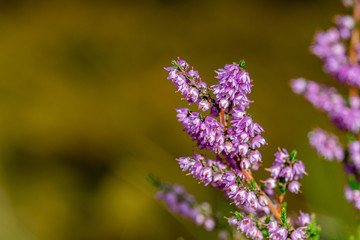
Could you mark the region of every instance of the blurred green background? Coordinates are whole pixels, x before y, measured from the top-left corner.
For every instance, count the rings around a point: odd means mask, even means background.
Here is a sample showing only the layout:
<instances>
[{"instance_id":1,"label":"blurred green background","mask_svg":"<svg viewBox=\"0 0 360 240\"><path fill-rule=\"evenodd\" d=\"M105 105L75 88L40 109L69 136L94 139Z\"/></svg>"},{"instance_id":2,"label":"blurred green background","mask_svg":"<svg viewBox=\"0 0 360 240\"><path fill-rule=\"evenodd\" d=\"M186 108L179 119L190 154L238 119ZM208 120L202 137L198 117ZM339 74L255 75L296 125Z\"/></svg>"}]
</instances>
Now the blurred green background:
<instances>
[{"instance_id":1,"label":"blurred green background","mask_svg":"<svg viewBox=\"0 0 360 240\"><path fill-rule=\"evenodd\" d=\"M184 184L190 193L196 194L198 201L208 201L217 209L227 212L229 208L222 198L222 194L198 184L181 172L174 158L193 154L194 144L176 120L174 108L186 106L170 81L166 80L167 74L162 68L179 56L185 59L199 71L202 78L210 84L215 83L213 70L244 58L255 85L250 98L256 101L249 110L265 130L264 136L270 144L262 148L264 165L269 167L273 159L273 154L278 146L299 150L299 156L306 164L309 175L303 181L303 195L289 197L290 214L300 208L307 212L316 212L323 229L323 239L344 239L355 230L355 211L343 198L344 175L340 164L327 162L319 158L308 144L307 132L318 125L336 133L324 114L318 112L300 97L294 95L289 88L289 79L301 76L331 84L332 80L322 73L320 60L309 54L308 47L316 29L329 27L334 14L346 12L339 0L300 0L296 1L236 0L169 1L165 0L101 1L14 1L0 1L0 240L55 240L176 239L181 236L187 239L215 239L215 237L190 223L167 212L163 205L153 199L155 189L145 178L150 172L167 181ZM258 177L265 180L268 173L259 172Z\"/></svg>"}]
</instances>

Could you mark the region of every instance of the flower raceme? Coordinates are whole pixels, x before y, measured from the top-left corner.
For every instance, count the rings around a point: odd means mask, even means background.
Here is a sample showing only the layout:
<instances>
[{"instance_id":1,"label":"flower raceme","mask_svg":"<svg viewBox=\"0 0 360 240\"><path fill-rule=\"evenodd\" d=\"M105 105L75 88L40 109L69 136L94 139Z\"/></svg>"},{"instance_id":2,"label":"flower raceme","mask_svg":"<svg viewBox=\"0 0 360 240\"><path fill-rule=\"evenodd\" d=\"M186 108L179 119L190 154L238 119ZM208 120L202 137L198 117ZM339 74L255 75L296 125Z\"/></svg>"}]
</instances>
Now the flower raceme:
<instances>
[{"instance_id":1,"label":"flower raceme","mask_svg":"<svg viewBox=\"0 0 360 240\"><path fill-rule=\"evenodd\" d=\"M181 169L206 186L211 186L225 193L225 197L237 209L229 219L229 224L250 239L263 239L268 238L274 240L318 238L319 232L314 219L309 223L300 225L297 229L290 225L286 212L286 204L283 200L287 191L297 194L300 190L301 184L297 181L306 174L304 165L301 161L296 159L296 152L288 153L285 149L277 151L273 166L269 168L271 177L266 180L262 181L263 185L259 185L253 176L252 171L258 170L262 163L262 156L259 149L267 143L261 135L264 130L247 111L252 103L248 96L253 88L252 81L248 73L244 68L246 62L242 61L232 64L228 64L223 68L216 71L218 83L210 87L201 79L199 73L185 61L179 58L171 62L172 66L164 69L169 73L168 77L190 105L196 104L201 113L193 111L187 108L180 108L176 109L178 121L183 125L184 131L188 133L197 144L198 148L208 150L216 154L216 159L207 159L204 155L196 154L190 157L181 157L177 159Z\"/></svg>"},{"instance_id":2,"label":"flower raceme","mask_svg":"<svg viewBox=\"0 0 360 240\"><path fill-rule=\"evenodd\" d=\"M162 201L166 205L169 210L182 216L185 218L189 219L199 226L202 225L208 231L214 230L216 223L212 211L211 206L205 202L200 204L196 202L196 200L194 196L186 192L183 186L177 184L173 185L166 183L158 183L159 191L155 194L155 198Z\"/></svg>"},{"instance_id":3,"label":"flower raceme","mask_svg":"<svg viewBox=\"0 0 360 240\"><path fill-rule=\"evenodd\" d=\"M295 93L304 95L305 99L312 103L314 107L326 113L331 121L341 130L349 131L355 134L359 132L360 126L360 98L357 96L350 96L348 104L345 100L337 91L335 88L326 86L322 84L317 83L313 81L308 81L302 78L293 79L291 83L292 88Z\"/></svg>"}]
</instances>

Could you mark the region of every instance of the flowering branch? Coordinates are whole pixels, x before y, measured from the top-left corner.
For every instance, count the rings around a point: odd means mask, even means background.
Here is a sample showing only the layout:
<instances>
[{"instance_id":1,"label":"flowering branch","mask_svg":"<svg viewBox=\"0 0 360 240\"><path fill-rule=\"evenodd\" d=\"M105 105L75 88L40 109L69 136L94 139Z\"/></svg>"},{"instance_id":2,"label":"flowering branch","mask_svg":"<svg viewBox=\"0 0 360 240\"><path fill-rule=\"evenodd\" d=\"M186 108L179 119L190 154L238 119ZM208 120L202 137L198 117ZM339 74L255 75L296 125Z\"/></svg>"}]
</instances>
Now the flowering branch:
<instances>
[{"instance_id":1,"label":"flowering branch","mask_svg":"<svg viewBox=\"0 0 360 240\"><path fill-rule=\"evenodd\" d=\"M240 212L235 212L233 217L229 218L229 225L237 226L237 230L250 239L258 239L269 238L275 240L284 240L288 238L295 240L311 238L316 240L319 235L319 230L316 226L315 219L306 214L299 214L301 219L297 229L290 225L286 209L286 205L283 201L286 190L296 194L300 192L300 184L297 180L302 178L306 174L304 164L296 158L296 151L290 154L284 149L276 152L274 165L267 170L271 172L271 177L263 182L263 186L259 186L251 172L259 169L262 160L258 148L267 144L265 140L261 135L263 128L253 120L253 116L245 112L252 102L247 95L251 93L252 83L248 73L244 70L245 62L241 61L237 63L225 65L225 67L216 71L218 83L210 88L200 78L198 72L191 68L187 62L179 58L172 62L172 67L165 68L169 73L168 79L172 80L178 90L191 105L195 103L204 113L210 110L209 116L184 108L176 109L178 120L183 126L185 131L196 141L199 149L205 149L217 154L216 160L206 159L203 155L197 154L191 157L180 157L178 161L181 169L207 186L210 185L224 192L227 199L238 208ZM280 192L280 197L276 198L275 192L277 188ZM211 90L215 97L210 96Z\"/></svg>"}]
</instances>

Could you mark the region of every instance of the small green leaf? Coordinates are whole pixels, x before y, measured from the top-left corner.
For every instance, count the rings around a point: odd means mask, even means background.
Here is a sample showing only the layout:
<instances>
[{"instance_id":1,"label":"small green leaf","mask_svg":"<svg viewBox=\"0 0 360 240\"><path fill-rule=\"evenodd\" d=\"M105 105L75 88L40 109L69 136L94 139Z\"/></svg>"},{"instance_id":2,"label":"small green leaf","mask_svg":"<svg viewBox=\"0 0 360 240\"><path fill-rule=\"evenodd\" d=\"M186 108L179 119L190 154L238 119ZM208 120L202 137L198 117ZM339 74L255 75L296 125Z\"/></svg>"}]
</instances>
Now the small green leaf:
<instances>
[{"instance_id":1,"label":"small green leaf","mask_svg":"<svg viewBox=\"0 0 360 240\"><path fill-rule=\"evenodd\" d=\"M265 228L261 230L261 231L263 235L264 239L268 239L267 238L269 235L269 230Z\"/></svg>"},{"instance_id":2,"label":"small green leaf","mask_svg":"<svg viewBox=\"0 0 360 240\"><path fill-rule=\"evenodd\" d=\"M270 221L271 215L267 215L265 221L265 222L267 225Z\"/></svg>"},{"instance_id":3,"label":"small green leaf","mask_svg":"<svg viewBox=\"0 0 360 240\"><path fill-rule=\"evenodd\" d=\"M240 213L236 211L234 214L238 220L241 220L244 216L244 214L240 214Z\"/></svg>"},{"instance_id":4,"label":"small green leaf","mask_svg":"<svg viewBox=\"0 0 360 240\"><path fill-rule=\"evenodd\" d=\"M346 102L346 106L350 108L351 107L350 98L346 98L345 101Z\"/></svg>"},{"instance_id":5,"label":"small green leaf","mask_svg":"<svg viewBox=\"0 0 360 240\"><path fill-rule=\"evenodd\" d=\"M316 219L314 213L312 216L312 221L309 226L307 230L305 231L308 233L309 237L309 239L314 240L316 240L320 238L320 236L321 228L316 225Z\"/></svg>"},{"instance_id":6,"label":"small green leaf","mask_svg":"<svg viewBox=\"0 0 360 240\"><path fill-rule=\"evenodd\" d=\"M256 189L256 185L254 180L252 179L250 182L250 187L252 191L255 191Z\"/></svg>"},{"instance_id":7,"label":"small green leaf","mask_svg":"<svg viewBox=\"0 0 360 240\"><path fill-rule=\"evenodd\" d=\"M242 68L245 66L245 61L244 60L240 60L239 63L239 67Z\"/></svg>"},{"instance_id":8,"label":"small green leaf","mask_svg":"<svg viewBox=\"0 0 360 240\"><path fill-rule=\"evenodd\" d=\"M348 133L346 136L348 141L351 142L355 141L356 139L355 135L351 133Z\"/></svg>"},{"instance_id":9,"label":"small green leaf","mask_svg":"<svg viewBox=\"0 0 360 240\"><path fill-rule=\"evenodd\" d=\"M353 175L349 175L348 178L349 185L353 188L351 189L358 190L360 189L359 186L358 182L357 181L355 176Z\"/></svg>"},{"instance_id":10,"label":"small green leaf","mask_svg":"<svg viewBox=\"0 0 360 240\"><path fill-rule=\"evenodd\" d=\"M171 63L176 69L180 70L180 66L179 68L178 64L176 60L172 60L174 61L171 61Z\"/></svg>"},{"instance_id":11,"label":"small green leaf","mask_svg":"<svg viewBox=\"0 0 360 240\"><path fill-rule=\"evenodd\" d=\"M290 161L292 161L296 158L297 154L297 151L295 150L293 150L290 155Z\"/></svg>"},{"instance_id":12,"label":"small green leaf","mask_svg":"<svg viewBox=\"0 0 360 240\"><path fill-rule=\"evenodd\" d=\"M287 212L285 207L284 206L281 210L281 219L284 225L285 224L287 223Z\"/></svg>"},{"instance_id":13,"label":"small green leaf","mask_svg":"<svg viewBox=\"0 0 360 240\"><path fill-rule=\"evenodd\" d=\"M205 120L205 116L201 114L199 114L199 117L201 121L204 121Z\"/></svg>"},{"instance_id":14,"label":"small green leaf","mask_svg":"<svg viewBox=\"0 0 360 240\"><path fill-rule=\"evenodd\" d=\"M349 162L349 152L346 150L345 149L344 159L343 159L345 163Z\"/></svg>"},{"instance_id":15,"label":"small green leaf","mask_svg":"<svg viewBox=\"0 0 360 240\"><path fill-rule=\"evenodd\" d=\"M236 183L242 183L243 182L239 176L238 176L235 182Z\"/></svg>"},{"instance_id":16,"label":"small green leaf","mask_svg":"<svg viewBox=\"0 0 360 240\"><path fill-rule=\"evenodd\" d=\"M282 194L284 194L286 192L287 188L286 186L280 185L279 186L281 193Z\"/></svg>"}]
</instances>

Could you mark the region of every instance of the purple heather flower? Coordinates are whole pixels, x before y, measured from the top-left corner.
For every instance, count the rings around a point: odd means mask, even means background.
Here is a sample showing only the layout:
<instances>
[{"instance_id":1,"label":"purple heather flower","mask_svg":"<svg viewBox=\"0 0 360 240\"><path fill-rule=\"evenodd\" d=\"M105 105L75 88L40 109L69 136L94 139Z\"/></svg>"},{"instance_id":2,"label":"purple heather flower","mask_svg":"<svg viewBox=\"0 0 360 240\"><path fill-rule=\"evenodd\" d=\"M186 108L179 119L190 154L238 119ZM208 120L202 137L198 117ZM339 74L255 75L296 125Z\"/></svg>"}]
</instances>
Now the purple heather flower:
<instances>
[{"instance_id":1,"label":"purple heather flower","mask_svg":"<svg viewBox=\"0 0 360 240\"><path fill-rule=\"evenodd\" d=\"M296 194L300 191L300 183L296 181L292 181L288 186L289 191Z\"/></svg>"},{"instance_id":2,"label":"purple heather flower","mask_svg":"<svg viewBox=\"0 0 360 240\"><path fill-rule=\"evenodd\" d=\"M180 122L184 120L188 115L188 113L189 113L187 108L180 108L176 109L177 113L177 117Z\"/></svg>"},{"instance_id":3,"label":"purple heather flower","mask_svg":"<svg viewBox=\"0 0 360 240\"><path fill-rule=\"evenodd\" d=\"M349 144L348 148L349 150L349 154L351 162L352 162L357 170L360 170L360 141L354 141L350 143Z\"/></svg>"},{"instance_id":4,"label":"purple heather flower","mask_svg":"<svg viewBox=\"0 0 360 240\"><path fill-rule=\"evenodd\" d=\"M195 224L199 226L203 224L205 220L205 216L198 210L197 209L193 211L194 220Z\"/></svg>"},{"instance_id":5,"label":"purple heather flower","mask_svg":"<svg viewBox=\"0 0 360 240\"><path fill-rule=\"evenodd\" d=\"M255 236L254 240L262 240L263 239L263 235L261 231L258 231L256 236Z\"/></svg>"},{"instance_id":6,"label":"purple heather flower","mask_svg":"<svg viewBox=\"0 0 360 240\"><path fill-rule=\"evenodd\" d=\"M283 179L287 182L292 181L293 177L294 177L294 173L292 167L290 166L283 168L280 173L279 176L285 178Z\"/></svg>"},{"instance_id":7,"label":"purple heather flower","mask_svg":"<svg viewBox=\"0 0 360 240\"><path fill-rule=\"evenodd\" d=\"M187 73L190 78L198 80L197 79L199 78L199 74L198 71L196 71L192 69L193 70L188 71L188 73Z\"/></svg>"},{"instance_id":8,"label":"purple heather flower","mask_svg":"<svg viewBox=\"0 0 360 240\"><path fill-rule=\"evenodd\" d=\"M238 192L239 190L239 186L236 184L234 184L230 186L226 189L227 193L226 191L227 195L231 198L234 198Z\"/></svg>"},{"instance_id":9,"label":"purple heather flower","mask_svg":"<svg viewBox=\"0 0 360 240\"><path fill-rule=\"evenodd\" d=\"M182 70L187 71L188 67L189 69L189 65L185 60L181 60L179 57L177 61L179 65L182 69Z\"/></svg>"},{"instance_id":10,"label":"purple heather flower","mask_svg":"<svg viewBox=\"0 0 360 240\"><path fill-rule=\"evenodd\" d=\"M213 177L213 181L212 183L215 188L221 188L225 187L224 183L223 182L223 174L219 173L217 175L216 173Z\"/></svg>"},{"instance_id":11,"label":"purple heather flower","mask_svg":"<svg viewBox=\"0 0 360 240\"><path fill-rule=\"evenodd\" d=\"M305 171L305 166L302 161L299 161L299 160L295 163L294 163L292 167L293 167L294 177L295 180L301 179L303 176L303 174L307 175L307 173Z\"/></svg>"},{"instance_id":12,"label":"purple heather flower","mask_svg":"<svg viewBox=\"0 0 360 240\"><path fill-rule=\"evenodd\" d=\"M252 208L257 209L258 207L258 201L255 193L253 192L249 192L248 194L247 201L250 205Z\"/></svg>"},{"instance_id":13,"label":"purple heather flower","mask_svg":"<svg viewBox=\"0 0 360 240\"><path fill-rule=\"evenodd\" d=\"M177 194L183 194L187 193L185 191L185 187L181 185L177 184L174 184L173 187L173 192Z\"/></svg>"},{"instance_id":14,"label":"purple heather flower","mask_svg":"<svg viewBox=\"0 0 360 240\"><path fill-rule=\"evenodd\" d=\"M266 143L265 139L262 136L258 135L254 137L252 141L252 145L251 145L253 149L261 147L261 145L265 145Z\"/></svg>"},{"instance_id":15,"label":"purple heather flower","mask_svg":"<svg viewBox=\"0 0 360 240\"><path fill-rule=\"evenodd\" d=\"M177 209L177 213L185 217L186 215L186 217L191 215L192 208L191 207L187 202L180 202L178 205Z\"/></svg>"},{"instance_id":16,"label":"purple heather flower","mask_svg":"<svg viewBox=\"0 0 360 240\"><path fill-rule=\"evenodd\" d=\"M297 94L302 94L304 93L306 89L307 81L303 78L296 78L298 79L293 79L291 82L291 86L293 91Z\"/></svg>"},{"instance_id":17,"label":"purple heather flower","mask_svg":"<svg viewBox=\"0 0 360 240\"><path fill-rule=\"evenodd\" d=\"M256 237L259 230L258 229L255 225L252 225L248 230L247 232L246 230L246 237L249 238L254 239Z\"/></svg>"},{"instance_id":18,"label":"purple heather flower","mask_svg":"<svg viewBox=\"0 0 360 240\"><path fill-rule=\"evenodd\" d=\"M187 97L187 99L190 103L194 103L197 102L199 94L199 93L198 89L197 89L193 87L191 88L190 89L190 90L186 97Z\"/></svg>"},{"instance_id":19,"label":"purple heather flower","mask_svg":"<svg viewBox=\"0 0 360 240\"><path fill-rule=\"evenodd\" d=\"M342 146L341 146L337 137L337 136L328 133L321 129L316 129L309 133L309 137L310 143L317 151L320 155L327 159L331 161L335 159L338 161L342 161L344 157L344 150Z\"/></svg>"},{"instance_id":20,"label":"purple heather flower","mask_svg":"<svg viewBox=\"0 0 360 240\"><path fill-rule=\"evenodd\" d=\"M312 219L312 218L309 214L305 213L304 213L300 211L300 216L299 216L297 221L296 222L299 226L303 227L307 226L311 223Z\"/></svg>"},{"instance_id":21,"label":"purple heather flower","mask_svg":"<svg viewBox=\"0 0 360 240\"><path fill-rule=\"evenodd\" d=\"M314 41L311 47L312 52L319 57L323 59L330 56L333 53L331 49L332 45L338 43L340 36L338 29L332 28L326 31L321 31L317 32L314 38Z\"/></svg>"},{"instance_id":22,"label":"purple heather flower","mask_svg":"<svg viewBox=\"0 0 360 240\"><path fill-rule=\"evenodd\" d=\"M346 186L345 189L345 198L351 203L353 203L354 207L358 210L360 210L360 190L355 190L348 186Z\"/></svg>"},{"instance_id":23,"label":"purple heather flower","mask_svg":"<svg viewBox=\"0 0 360 240\"><path fill-rule=\"evenodd\" d=\"M355 21L352 16L346 15L342 16L336 16L335 21L338 26L340 35L342 39L349 39L351 35L351 31L355 25Z\"/></svg>"},{"instance_id":24,"label":"purple heather flower","mask_svg":"<svg viewBox=\"0 0 360 240\"><path fill-rule=\"evenodd\" d=\"M207 93L207 88L208 90L207 84L204 82L200 82L198 83L199 89L200 91L205 94Z\"/></svg>"},{"instance_id":25,"label":"purple heather flower","mask_svg":"<svg viewBox=\"0 0 360 240\"><path fill-rule=\"evenodd\" d=\"M360 85L360 76L358 75L360 72L360 67L359 65L343 64L338 70L336 74L336 78L341 82L351 86L357 87L357 89Z\"/></svg>"},{"instance_id":26,"label":"purple heather flower","mask_svg":"<svg viewBox=\"0 0 360 240\"><path fill-rule=\"evenodd\" d=\"M237 226L238 231L242 232L240 233L244 233L246 232L250 229L253 224L253 222L251 218L247 216L243 217L238 223L238 228Z\"/></svg>"},{"instance_id":27,"label":"purple heather flower","mask_svg":"<svg viewBox=\"0 0 360 240\"><path fill-rule=\"evenodd\" d=\"M200 177L200 173L202 172L203 166L201 162L198 161L196 162L195 163L192 167L191 166L189 170L191 174L198 178Z\"/></svg>"},{"instance_id":28,"label":"purple heather flower","mask_svg":"<svg viewBox=\"0 0 360 240\"><path fill-rule=\"evenodd\" d=\"M226 99L224 98L220 100L219 105L221 108L226 109L227 109L229 105L229 101Z\"/></svg>"},{"instance_id":29,"label":"purple heather flower","mask_svg":"<svg viewBox=\"0 0 360 240\"><path fill-rule=\"evenodd\" d=\"M241 170L248 170L250 167L250 163L249 159L245 158L243 158L240 163L240 166Z\"/></svg>"},{"instance_id":30,"label":"purple heather flower","mask_svg":"<svg viewBox=\"0 0 360 240\"><path fill-rule=\"evenodd\" d=\"M191 162L190 159L191 158L185 157L181 157L177 160L179 161L180 168L184 170L182 171L187 171L194 163L195 165L195 162Z\"/></svg>"},{"instance_id":31,"label":"purple heather flower","mask_svg":"<svg viewBox=\"0 0 360 240\"><path fill-rule=\"evenodd\" d=\"M199 109L200 109L205 112L205 111L209 110L211 105L210 105L209 101L204 99L205 100L201 100L198 104Z\"/></svg>"},{"instance_id":32,"label":"purple heather flower","mask_svg":"<svg viewBox=\"0 0 360 240\"><path fill-rule=\"evenodd\" d=\"M246 156L248 152L249 148L247 144L239 144L238 147L238 153L242 156Z\"/></svg>"},{"instance_id":33,"label":"purple heather flower","mask_svg":"<svg viewBox=\"0 0 360 240\"><path fill-rule=\"evenodd\" d=\"M236 197L236 203L241 204L241 205L245 204L248 198L248 194L246 190L242 189L241 188L238 192L237 196Z\"/></svg>"},{"instance_id":34,"label":"purple heather flower","mask_svg":"<svg viewBox=\"0 0 360 240\"><path fill-rule=\"evenodd\" d=\"M354 207L358 210L360 210L360 199L358 198L357 197L354 201Z\"/></svg>"},{"instance_id":35,"label":"purple heather flower","mask_svg":"<svg viewBox=\"0 0 360 240\"><path fill-rule=\"evenodd\" d=\"M233 216L229 218L228 221L229 225L232 226L236 226L238 223L238 219L234 216Z\"/></svg>"},{"instance_id":36,"label":"purple heather flower","mask_svg":"<svg viewBox=\"0 0 360 240\"><path fill-rule=\"evenodd\" d=\"M350 202L354 201L353 200L353 191L351 187L347 186L346 186L344 190L346 200Z\"/></svg>"},{"instance_id":37,"label":"purple heather flower","mask_svg":"<svg viewBox=\"0 0 360 240\"><path fill-rule=\"evenodd\" d=\"M231 185L235 184L236 179L236 175L234 173L230 172L227 172L223 174L222 177L222 182L226 185L224 186L229 187Z\"/></svg>"},{"instance_id":38,"label":"purple heather flower","mask_svg":"<svg viewBox=\"0 0 360 240\"><path fill-rule=\"evenodd\" d=\"M282 166L285 162L286 161L289 159L289 155L286 149L282 149L281 151L280 147L278 150L279 151L274 154L275 158L274 165L277 166Z\"/></svg>"},{"instance_id":39,"label":"purple heather flower","mask_svg":"<svg viewBox=\"0 0 360 240\"><path fill-rule=\"evenodd\" d=\"M350 104L351 108L358 109L360 108L360 97L356 95L352 95L354 96L350 96L349 99Z\"/></svg>"},{"instance_id":40,"label":"purple heather flower","mask_svg":"<svg viewBox=\"0 0 360 240\"><path fill-rule=\"evenodd\" d=\"M307 228L301 227L296 229L292 232L291 236L291 240L303 240L307 238L306 229Z\"/></svg>"},{"instance_id":41,"label":"purple heather flower","mask_svg":"<svg viewBox=\"0 0 360 240\"><path fill-rule=\"evenodd\" d=\"M213 174L212 176L213 172L212 169L210 167L206 167L202 169L201 176L199 179L201 179L203 183L204 181L205 186L206 186L211 183L213 179Z\"/></svg>"},{"instance_id":42,"label":"purple heather flower","mask_svg":"<svg viewBox=\"0 0 360 240\"><path fill-rule=\"evenodd\" d=\"M264 207L268 205L268 201L266 197L264 195L260 195L258 199L259 205L263 207Z\"/></svg>"},{"instance_id":43,"label":"purple heather flower","mask_svg":"<svg viewBox=\"0 0 360 240\"><path fill-rule=\"evenodd\" d=\"M215 222L213 218L207 218L204 222L204 226L207 231L212 231L215 227Z\"/></svg>"},{"instance_id":44,"label":"purple heather flower","mask_svg":"<svg viewBox=\"0 0 360 240\"><path fill-rule=\"evenodd\" d=\"M286 240L287 238L287 233L288 233L286 228L284 227L279 227L281 228L277 228L275 231L271 232L270 231L269 238L271 240Z\"/></svg>"},{"instance_id":45,"label":"purple heather flower","mask_svg":"<svg viewBox=\"0 0 360 240\"><path fill-rule=\"evenodd\" d=\"M273 166L265 170L269 171L271 176L275 179L277 179L280 175L281 170L281 166Z\"/></svg>"},{"instance_id":46,"label":"purple heather flower","mask_svg":"<svg viewBox=\"0 0 360 240\"><path fill-rule=\"evenodd\" d=\"M232 154L231 153L233 149L233 144L230 142L225 142L224 147L225 150L228 154Z\"/></svg>"},{"instance_id":47,"label":"purple heather flower","mask_svg":"<svg viewBox=\"0 0 360 240\"><path fill-rule=\"evenodd\" d=\"M272 178L268 178L268 179L264 181L264 185L266 189L267 188L272 189L276 187L276 180Z\"/></svg>"},{"instance_id":48,"label":"purple heather flower","mask_svg":"<svg viewBox=\"0 0 360 240\"><path fill-rule=\"evenodd\" d=\"M268 229L270 233L274 232L278 229L278 225L276 221L271 221L270 223L269 221L268 228Z\"/></svg>"},{"instance_id":49,"label":"purple heather flower","mask_svg":"<svg viewBox=\"0 0 360 240\"><path fill-rule=\"evenodd\" d=\"M253 150L255 151L251 151L249 155L249 160L251 164L258 164L256 163L261 162L261 155L259 151L257 150Z\"/></svg>"},{"instance_id":50,"label":"purple heather flower","mask_svg":"<svg viewBox=\"0 0 360 240\"><path fill-rule=\"evenodd\" d=\"M214 117L218 117L219 115L219 110L214 106L212 106L210 111L210 115L212 115Z\"/></svg>"}]
</instances>

